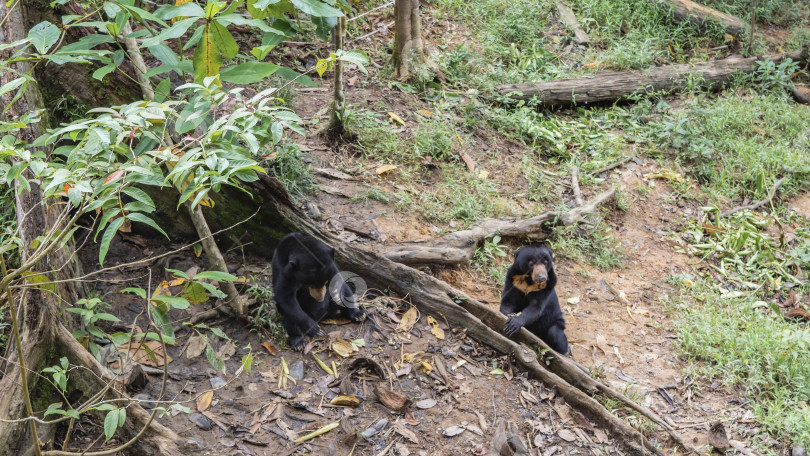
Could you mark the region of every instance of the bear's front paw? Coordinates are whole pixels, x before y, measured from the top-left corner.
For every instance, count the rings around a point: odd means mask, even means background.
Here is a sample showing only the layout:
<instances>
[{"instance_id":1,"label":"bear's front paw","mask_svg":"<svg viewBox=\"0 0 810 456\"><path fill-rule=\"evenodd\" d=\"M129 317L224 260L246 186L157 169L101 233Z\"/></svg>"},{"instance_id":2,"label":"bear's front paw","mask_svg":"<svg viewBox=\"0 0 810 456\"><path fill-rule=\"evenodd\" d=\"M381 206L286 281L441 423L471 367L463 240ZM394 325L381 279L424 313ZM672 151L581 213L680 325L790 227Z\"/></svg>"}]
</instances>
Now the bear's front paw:
<instances>
[{"instance_id":1,"label":"bear's front paw","mask_svg":"<svg viewBox=\"0 0 810 456\"><path fill-rule=\"evenodd\" d=\"M326 332L316 323L307 333L309 335L316 337L324 337L326 336Z\"/></svg>"},{"instance_id":2,"label":"bear's front paw","mask_svg":"<svg viewBox=\"0 0 810 456\"><path fill-rule=\"evenodd\" d=\"M348 311L348 315L351 321L356 322L361 322L365 319L367 315L366 311L362 308L349 308Z\"/></svg>"},{"instance_id":3,"label":"bear's front paw","mask_svg":"<svg viewBox=\"0 0 810 456\"><path fill-rule=\"evenodd\" d=\"M519 317L515 316L510 316L507 320L504 328L504 332L507 336L511 336L519 331L523 324Z\"/></svg>"},{"instance_id":4,"label":"bear's front paw","mask_svg":"<svg viewBox=\"0 0 810 456\"><path fill-rule=\"evenodd\" d=\"M293 350L298 351L302 351L305 345L305 338L302 334L301 336L296 336L290 337L290 346Z\"/></svg>"}]
</instances>

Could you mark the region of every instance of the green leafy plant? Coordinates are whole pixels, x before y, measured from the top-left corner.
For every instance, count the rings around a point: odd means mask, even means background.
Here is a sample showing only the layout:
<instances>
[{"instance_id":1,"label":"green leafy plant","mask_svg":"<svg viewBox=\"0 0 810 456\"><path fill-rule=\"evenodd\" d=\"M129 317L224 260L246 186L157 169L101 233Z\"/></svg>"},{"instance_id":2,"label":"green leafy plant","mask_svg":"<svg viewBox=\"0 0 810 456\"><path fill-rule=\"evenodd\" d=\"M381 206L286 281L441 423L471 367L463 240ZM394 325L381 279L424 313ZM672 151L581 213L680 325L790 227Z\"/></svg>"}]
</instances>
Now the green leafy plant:
<instances>
[{"instance_id":1,"label":"green leafy plant","mask_svg":"<svg viewBox=\"0 0 810 456\"><path fill-rule=\"evenodd\" d=\"M101 348L96 341L109 341L107 336L95 323L102 321L116 322L121 321L117 317L107 312L112 306L98 298L91 298L89 299L81 299L76 302L74 307L65 309L68 312L74 313L81 316L84 329L74 331L73 335L77 340L85 342L88 349L94 356L98 357Z\"/></svg>"}]
</instances>

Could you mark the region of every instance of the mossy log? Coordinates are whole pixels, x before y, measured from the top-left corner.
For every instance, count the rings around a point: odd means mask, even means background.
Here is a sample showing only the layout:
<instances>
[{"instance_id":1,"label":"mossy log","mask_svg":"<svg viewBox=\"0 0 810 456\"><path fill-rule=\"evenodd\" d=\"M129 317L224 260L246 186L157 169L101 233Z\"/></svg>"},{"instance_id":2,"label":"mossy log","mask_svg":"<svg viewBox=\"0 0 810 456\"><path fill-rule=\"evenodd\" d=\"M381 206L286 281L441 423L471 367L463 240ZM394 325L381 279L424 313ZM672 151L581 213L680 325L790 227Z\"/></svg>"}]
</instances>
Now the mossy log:
<instances>
[{"instance_id":1,"label":"mossy log","mask_svg":"<svg viewBox=\"0 0 810 456\"><path fill-rule=\"evenodd\" d=\"M502 85L496 88L500 94L516 100L530 100L535 98L546 107L558 107L577 106L618 101L634 95L643 95L661 92L676 92L683 88L689 80L690 76L699 76L698 80L701 86L714 89L725 86L738 74L751 73L756 70L758 61L771 60L778 63L788 58L798 61L808 61L807 47L802 50L786 54L760 56L748 58L734 57L703 63L670 65L639 71L603 71L587 77L528 83ZM692 84L697 80L691 78Z\"/></svg>"}]
</instances>

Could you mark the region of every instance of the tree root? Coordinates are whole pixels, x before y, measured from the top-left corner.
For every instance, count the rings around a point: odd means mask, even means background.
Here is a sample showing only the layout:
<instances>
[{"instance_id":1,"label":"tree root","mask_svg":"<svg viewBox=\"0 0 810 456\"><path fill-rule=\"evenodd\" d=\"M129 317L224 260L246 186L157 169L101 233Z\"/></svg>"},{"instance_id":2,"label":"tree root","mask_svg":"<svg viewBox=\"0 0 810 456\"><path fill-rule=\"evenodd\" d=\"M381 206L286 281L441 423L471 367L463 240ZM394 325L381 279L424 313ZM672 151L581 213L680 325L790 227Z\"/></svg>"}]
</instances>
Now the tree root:
<instances>
[{"instance_id":1,"label":"tree root","mask_svg":"<svg viewBox=\"0 0 810 456\"><path fill-rule=\"evenodd\" d=\"M399 263L410 264L428 263L443 264L455 264L464 262L471 259L477 246L488 236L496 234L501 236L520 237L540 234L548 223L566 226L573 225L586 216L596 211L599 206L615 196L615 187L610 189L598 195L588 202L568 211L548 211L528 219L507 218L486 220L467 230L459 231L447 235L429 245L413 245L399 246L388 250L383 254L388 259Z\"/></svg>"}]
</instances>

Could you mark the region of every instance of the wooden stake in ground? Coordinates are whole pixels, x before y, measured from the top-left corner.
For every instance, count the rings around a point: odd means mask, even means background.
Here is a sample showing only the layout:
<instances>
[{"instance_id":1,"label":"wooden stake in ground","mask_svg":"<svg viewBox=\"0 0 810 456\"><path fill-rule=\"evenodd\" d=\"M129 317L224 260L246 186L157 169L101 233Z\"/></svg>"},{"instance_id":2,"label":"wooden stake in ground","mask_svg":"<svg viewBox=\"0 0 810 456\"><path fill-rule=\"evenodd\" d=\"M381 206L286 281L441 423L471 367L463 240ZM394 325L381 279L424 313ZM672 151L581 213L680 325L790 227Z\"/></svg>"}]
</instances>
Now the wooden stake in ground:
<instances>
[{"instance_id":1,"label":"wooden stake in ground","mask_svg":"<svg viewBox=\"0 0 810 456\"><path fill-rule=\"evenodd\" d=\"M705 63L669 65L647 70L621 72L605 71L587 77L528 83L501 85L497 89L501 95L508 95L515 100L529 100L535 97L547 107L558 107L596 103L612 102L626 98L632 95L659 92L671 92L680 90L686 83L688 76L695 74L702 75L704 86L715 88L725 86L735 74L755 72L757 66L755 62L768 59L778 63L788 58L798 61L808 61L808 51L806 46L803 50L781 55L771 55L747 58L735 57Z\"/></svg>"},{"instance_id":2,"label":"wooden stake in ground","mask_svg":"<svg viewBox=\"0 0 810 456\"><path fill-rule=\"evenodd\" d=\"M418 65L425 62L424 44L422 39L419 8L419 0L395 0L395 34L392 58L395 78L404 79L413 73L412 63Z\"/></svg>"},{"instance_id":3,"label":"wooden stake in ground","mask_svg":"<svg viewBox=\"0 0 810 456\"><path fill-rule=\"evenodd\" d=\"M716 10L690 0L650 0L664 7L671 10L675 18L681 21L689 21L695 24L699 27L703 28L707 22L713 21L719 23L725 30L729 34L735 37L741 38L745 28L741 20L734 16Z\"/></svg>"},{"instance_id":4,"label":"wooden stake in ground","mask_svg":"<svg viewBox=\"0 0 810 456\"><path fill-rule=\"evenodd\" d=\"M343 138L347 132L345 122L345 107L344 66L342 60L337 60L334 64L333 68L334 72L334 96L330 119L327 131L330 138L335 139ZM335 45L336 51L343 51L346 31L346 17L342 16L338 18L337 23L334 29Z\"/></svg>"}]
</instances>

